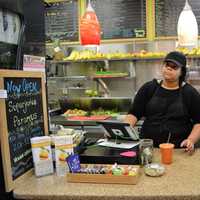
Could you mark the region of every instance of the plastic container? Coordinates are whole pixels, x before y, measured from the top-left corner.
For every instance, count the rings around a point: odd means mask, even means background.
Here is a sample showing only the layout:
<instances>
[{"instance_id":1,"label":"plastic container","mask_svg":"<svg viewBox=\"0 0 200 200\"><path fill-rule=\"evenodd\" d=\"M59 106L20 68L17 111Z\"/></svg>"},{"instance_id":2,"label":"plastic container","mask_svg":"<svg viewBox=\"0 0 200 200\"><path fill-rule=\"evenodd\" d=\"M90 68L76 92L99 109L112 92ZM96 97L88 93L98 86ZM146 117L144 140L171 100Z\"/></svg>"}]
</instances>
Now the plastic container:
<instances>
[{"instance_id":1,"label":"plastic container","mask_svg":"<svg viewBox=\"0 0 200 200\"><path fill-rule=\"evenodd\" d=\"M170 143L163 143L159 145L161 154L161 162L164 164L171 164L173 160L173 154L174 144Z\"/></svg>"},{"instance_id":2,"label":"plastic container","mask_svg":"<svg viewBox=\"0 0 200 200\"><path fill-rule=\"evenodd\" d=\"M140 159L141 165L145 165L151 163L152 163L153 155L153 140L151 139L142 139L140 142L139 148L140 152Z\"/></svg>"},{"instance_id":3,"label":"plastic container","mask_svg":"<svg viewBox=\"0 0 200 200\"><path fill-rule=\"evenodd\" d=\"M148 164L144 166L144 171L146 175L154 177L161 176L163 175L165 171L165 167L162 165L158 163L150 163L152 164Z\"/></svg>"}]
</instances>

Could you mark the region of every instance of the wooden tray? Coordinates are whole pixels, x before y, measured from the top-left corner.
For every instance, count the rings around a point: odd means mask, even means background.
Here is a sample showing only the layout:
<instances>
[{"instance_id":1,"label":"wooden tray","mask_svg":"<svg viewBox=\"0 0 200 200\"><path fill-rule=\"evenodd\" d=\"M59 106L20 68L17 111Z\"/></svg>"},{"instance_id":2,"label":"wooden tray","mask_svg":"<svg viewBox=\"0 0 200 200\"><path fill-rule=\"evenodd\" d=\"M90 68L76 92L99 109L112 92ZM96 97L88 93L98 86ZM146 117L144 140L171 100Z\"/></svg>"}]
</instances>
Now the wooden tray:
<instances>
[{"instance_id":1,"label":"wooden tray","mask_svg":"<svg viewBox=\"0 0 200 200\"><path fill-rule=\"evenodd\" d=\"M116 176L118 175L104 174L92 174L74 173L67 173L67 180L68 182L81 183L93 183L114 184L129 184L129 185L133 184L137 184L137 183L139 179L140 173L140 166L138 165L134 165L134 166L137 170L137 172L135 176L122 175Z\"/></svg>"}]
</instances>

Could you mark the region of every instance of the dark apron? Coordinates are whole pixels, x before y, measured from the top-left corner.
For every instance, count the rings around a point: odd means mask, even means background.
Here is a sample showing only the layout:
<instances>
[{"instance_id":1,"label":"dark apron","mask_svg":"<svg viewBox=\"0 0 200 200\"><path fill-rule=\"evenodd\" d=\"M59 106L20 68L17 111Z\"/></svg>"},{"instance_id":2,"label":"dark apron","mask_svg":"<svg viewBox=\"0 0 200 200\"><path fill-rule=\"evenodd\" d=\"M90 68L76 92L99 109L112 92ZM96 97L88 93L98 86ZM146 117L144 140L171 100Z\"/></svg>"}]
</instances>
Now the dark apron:
<instances>
[{"instance_id":1,"label":"dark apron","mask_svg":"<svg viewBox=\"0 0 200 200\"><path fill-rule=\"evenodd\" d=\"M158 92L162 89L160 84L156 90L154 94L146 106L146 118L143 124L141 131L141 138L149 138L154 140L154 146L158 147L160 143L166 143L168 139L169 133L171 136L169 142L174 143L176 148L179 148L182 141L187 138L190 133L192 129L192 125L186 106L184 105L182 93L182 89L180 86L178 97L177 95L176 100L169 101L164 97L158 96Z\"/></svg>"}]
</instances>

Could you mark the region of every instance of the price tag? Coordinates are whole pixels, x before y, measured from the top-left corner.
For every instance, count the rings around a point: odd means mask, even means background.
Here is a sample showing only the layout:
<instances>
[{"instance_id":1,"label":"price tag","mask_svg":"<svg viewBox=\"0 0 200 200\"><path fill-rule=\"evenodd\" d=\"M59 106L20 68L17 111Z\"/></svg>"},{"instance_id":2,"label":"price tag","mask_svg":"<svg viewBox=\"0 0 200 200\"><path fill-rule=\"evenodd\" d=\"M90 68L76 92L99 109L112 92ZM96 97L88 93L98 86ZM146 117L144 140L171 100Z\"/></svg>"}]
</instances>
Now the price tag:
<instances>
[{"instance_id":1,"label":"price tag","mask_svg":"<svg viewBox=\"0 0 200 200\"><path fill-rule=\"evenodd\" d=\"M7 97L7 90L2 90L1 88L0 93L0 99L6 99Z\"/></svg>"}]
</instances>

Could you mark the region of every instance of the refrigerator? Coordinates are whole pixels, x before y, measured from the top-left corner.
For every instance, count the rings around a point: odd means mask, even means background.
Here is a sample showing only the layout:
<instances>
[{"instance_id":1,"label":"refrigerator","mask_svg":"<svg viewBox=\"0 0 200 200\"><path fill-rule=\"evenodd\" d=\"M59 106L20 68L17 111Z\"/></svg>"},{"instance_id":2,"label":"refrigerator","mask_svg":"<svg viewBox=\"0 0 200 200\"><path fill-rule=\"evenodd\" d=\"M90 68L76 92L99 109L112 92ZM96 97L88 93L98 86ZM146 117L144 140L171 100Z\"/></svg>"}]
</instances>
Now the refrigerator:
<instances>
[{"instance_id":1,"label":"refrigerator","mask_svg":"<svg viewBox=\"0 0 200 200\"><path fill-rule=\"evenodd\" d=\"M23 59L24 55L45 56L45 42L44 9L44 4L43 0L0 0L0 69L12 69L23 70ZM2 164L1 153L0 154L0 198L11 199L12 194L10 192L9 194L5 193Z\"/></svg>"},{"instance_id":2,"label":"refrigerator","mask_svg":"<svg viewBox=\"0 0 200 200\"><path fill-rule=\"evenodd\" d=\"M44 14L44 2L41 0L36 0L32 1L28 0L0 0L0 69L22 69L23 63L23 55L45 56L45 37Z\"/></svg>"}]
</instances>

